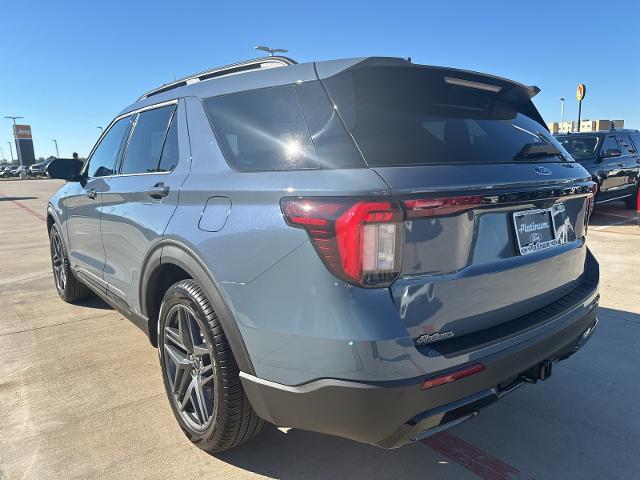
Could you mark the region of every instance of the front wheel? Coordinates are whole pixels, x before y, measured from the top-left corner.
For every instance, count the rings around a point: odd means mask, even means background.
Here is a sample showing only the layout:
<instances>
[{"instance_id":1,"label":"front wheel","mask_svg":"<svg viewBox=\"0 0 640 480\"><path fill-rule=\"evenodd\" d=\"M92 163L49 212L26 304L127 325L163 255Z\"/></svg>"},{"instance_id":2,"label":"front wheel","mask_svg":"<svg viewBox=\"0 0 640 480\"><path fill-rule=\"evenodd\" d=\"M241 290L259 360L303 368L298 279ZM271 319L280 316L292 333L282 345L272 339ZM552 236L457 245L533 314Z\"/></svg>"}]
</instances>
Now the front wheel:
<instances>
[{"instance_id":1,"label":"front wheel","mask_svg":"<svg viewBox=\"0 0 640 480\"><path fill-rule=\"evenodd\" d=\"M183 280L170 287L165 294L162 303L158 323L158 347L165 389L175 417L187 437L200 448L210 453L215 453L230 449L251 439L262 430L264 423L253 410L241 385L238 367L224 332L216 314L200 286L194 280Z\"/></svg>"}]
</instances>

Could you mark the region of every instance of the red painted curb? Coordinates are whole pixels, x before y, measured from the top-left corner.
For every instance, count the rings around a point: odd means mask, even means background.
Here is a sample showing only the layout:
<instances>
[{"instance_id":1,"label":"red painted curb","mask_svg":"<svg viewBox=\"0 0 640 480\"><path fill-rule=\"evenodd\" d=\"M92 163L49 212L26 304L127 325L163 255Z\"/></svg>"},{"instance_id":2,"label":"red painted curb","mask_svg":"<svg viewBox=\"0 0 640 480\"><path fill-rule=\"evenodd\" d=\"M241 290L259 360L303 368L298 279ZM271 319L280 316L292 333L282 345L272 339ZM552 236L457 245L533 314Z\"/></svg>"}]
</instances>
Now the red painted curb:
<instances>
[{"instance_id":1,"label":"red painted curb","mask_svg":"<svg viewBox=\"0 0 640 480\"><path fill-rule=\"evenodd\" d=\"M443 432L422 440L423 443L481 478L485 480L519 480L532 479L532 477L525 477L518 469L487 453L473 445L448 432Z\"/></svg>"},{"instance_id":2,"label":"red painted curb","mask_svg":"<svg viewBox=\"0 0 640 480\"><path fill-rule=\"evenodd\" d=\"M46 217L43 215L32 209L26 205L16 200L11 199L10 197L2 193L0 193L0 197L8 198L10 202L23 209L35 217L43 221L44 222L46 222Z\"/></svg>"}]
</instances>

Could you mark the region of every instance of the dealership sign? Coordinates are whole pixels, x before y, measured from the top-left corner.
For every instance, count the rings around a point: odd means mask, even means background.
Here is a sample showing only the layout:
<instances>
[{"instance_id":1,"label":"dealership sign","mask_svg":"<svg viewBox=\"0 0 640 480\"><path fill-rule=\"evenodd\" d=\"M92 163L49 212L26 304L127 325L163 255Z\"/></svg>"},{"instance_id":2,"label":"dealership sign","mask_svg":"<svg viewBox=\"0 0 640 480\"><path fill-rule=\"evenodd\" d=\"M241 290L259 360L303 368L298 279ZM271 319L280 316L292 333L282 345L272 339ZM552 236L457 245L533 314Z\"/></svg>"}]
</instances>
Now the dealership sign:
<instances>
[{"instance_id":1,"label":"dealership sign","mask_svg":"<svg viewBox=\"0 0 640 480\"><path fill-rule=\"evenodd\" d=\"M20 165L29 166L35 163L35 157L32 138L31 125L16 125L13 127L17 153Z\"/></svg>"},{"instance_id":2,"label":"dealership sign","mask_svg":"<svg viewBox=\"0 0 640 480\"><path fill-rule=\"evenodd\" d=\"M30 125L14 125L14 138L17 139L32 139L31 129Z\"/></svg>"},{"instance_id":3,"label":"dealership sign","mask_svg":"<svg viewBox=\"0 0 640 480\"><path fill-rule=\"evenodd\" d=\"M579 84L576 91L576 97L578 101L582 101L584 98L586 94L586 88L585 84Z\"/></svg>"}]
</instances>

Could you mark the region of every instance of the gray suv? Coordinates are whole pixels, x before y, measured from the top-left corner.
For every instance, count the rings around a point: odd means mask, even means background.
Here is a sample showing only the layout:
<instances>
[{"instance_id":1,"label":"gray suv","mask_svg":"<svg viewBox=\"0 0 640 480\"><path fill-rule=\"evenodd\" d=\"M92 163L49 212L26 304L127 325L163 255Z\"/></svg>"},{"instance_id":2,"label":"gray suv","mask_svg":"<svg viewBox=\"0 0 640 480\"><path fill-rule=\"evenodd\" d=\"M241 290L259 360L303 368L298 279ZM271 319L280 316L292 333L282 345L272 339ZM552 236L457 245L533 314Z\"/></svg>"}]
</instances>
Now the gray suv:
<instances>
[{"instance_id":1,"label":"gray suv","mask_svg":"<svg viewBox=\"0 0 640 480\"><path fill-rule=\"evenodd\" d=\"M554 364L579 350L597 325L599 266L585 244L595 184L582 166L574 161L547 130L531 99L539 90L506 79L464 70L418 65L402 59L366 58L298 64L284 57L269 57L209 70L150 91L120 113L101 136L85 165L63 158L48 166L50 176L69 180L51 199L47 215L55 284L62 299L73 303L93 291L143 330L158 350L166 393L178 423L191 441L210 453L232 448L253 437L268 423L336 435L392 449L475 417L479 410L522 385L548 378Z\"/></svg>"}]
</instances>

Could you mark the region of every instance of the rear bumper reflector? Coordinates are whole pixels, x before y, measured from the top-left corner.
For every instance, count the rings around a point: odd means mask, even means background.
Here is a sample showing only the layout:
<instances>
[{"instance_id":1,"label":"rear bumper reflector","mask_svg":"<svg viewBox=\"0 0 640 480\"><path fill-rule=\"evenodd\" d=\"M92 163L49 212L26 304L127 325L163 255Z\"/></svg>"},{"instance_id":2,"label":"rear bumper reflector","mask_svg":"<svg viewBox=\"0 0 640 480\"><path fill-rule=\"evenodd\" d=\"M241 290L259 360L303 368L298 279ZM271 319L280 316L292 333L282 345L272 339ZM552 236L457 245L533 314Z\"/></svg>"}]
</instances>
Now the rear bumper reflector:
<instances>
[{"instance_id":1,"label":"rear bumper reflector","mask_svg":"<svg viewBox=\"0 0 640 480\"><path fill-rule=\"evenodd\" d=\"M431 388L465 378L485 370L485 366L480 363L476 363L462 369L443 375L441 375L425 379L421 386L422 390Z\"/></svg>"}]
</instances>

